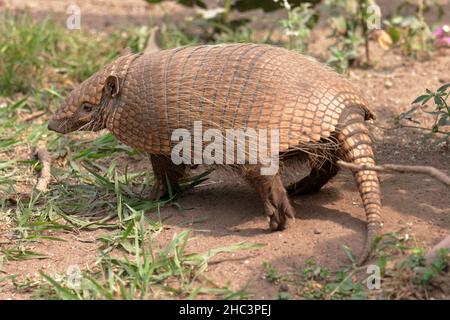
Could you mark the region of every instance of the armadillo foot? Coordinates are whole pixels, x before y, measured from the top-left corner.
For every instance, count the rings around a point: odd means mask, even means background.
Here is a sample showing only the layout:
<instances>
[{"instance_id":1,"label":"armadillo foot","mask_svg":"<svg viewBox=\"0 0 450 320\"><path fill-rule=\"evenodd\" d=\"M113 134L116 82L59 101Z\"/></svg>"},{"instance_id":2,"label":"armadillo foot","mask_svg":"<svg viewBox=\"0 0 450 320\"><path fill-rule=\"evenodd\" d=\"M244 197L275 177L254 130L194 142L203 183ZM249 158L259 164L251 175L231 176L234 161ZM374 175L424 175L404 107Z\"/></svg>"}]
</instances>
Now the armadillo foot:
<instances>
[{"instance_id":1,"label":"armadillo foot","mask_svg":"<svg viewBox=\"0 0 450 320\"><path fill-rule=\"evenodd\" d=\"M181 192L181 186L177 183L179 182L168 181L164 181L157 179L154 183L150 191L150 194L148 195L148 199L152 201L157 201L164 198L169 198L170 196L174 196L180 192ZM171 192L169 192L168 185L170 182Z\"/></svg>"},{"instance_id":2,"label":"armadillo foot","mask_svg":"<svg viewBox=\"0 0 450 320\"><path fill-rule=\"evenodd\" d=\"M156 180L152 187L150 193L148 197L150 201L157 201L164 197L168 196L167 188L165 187L164 186L164 185L157 181Z\"/></svg>"},{"instance_id":3,"label":"armadillo foot","mask_svg":"<svg viewBox=\"0 0 450 320\"><path fill-rule=\"evenodd\" d=\"M244 166L242 169L242 175L254 188L259 194L263 202L265 213L268 218L270 230L274 231L279 230L283 230L286 226L288 217L294 219L295 215L295 211L291 205L285 188L278 174L270 176L268 175L261 175L258 166Z\"/></svg>"},{"instance_id":4,"label":"armadillo foot","mask_svg":"<svg viewBox=\"0 0 450 320\"><path fill-rule=\"evenodd\" d=\"M274 183L271 188L270 193L264 203L265 212L268 218L269 226L270 230L274 231L281 230L285 229L288 217L295 220L295 212L288 199L287 193L281 184L281 189L278 184Z\"/></svg>"},{"instance_id":5,"label":"armadillo foot","mask_svg":"<svg viewBox=\"0 0 450 320\"><path fill-rule=\"evenodd\" d=\"M170 196L168 186L169 183L170 185L173 196L180 191L179 180L185 176L185 165L174 165L169 157L161 155L150 154L150 159L152 164L153 172L155 177L155 181L150 192L149 199L154 201Z\"/></svg>"}]
</instances>

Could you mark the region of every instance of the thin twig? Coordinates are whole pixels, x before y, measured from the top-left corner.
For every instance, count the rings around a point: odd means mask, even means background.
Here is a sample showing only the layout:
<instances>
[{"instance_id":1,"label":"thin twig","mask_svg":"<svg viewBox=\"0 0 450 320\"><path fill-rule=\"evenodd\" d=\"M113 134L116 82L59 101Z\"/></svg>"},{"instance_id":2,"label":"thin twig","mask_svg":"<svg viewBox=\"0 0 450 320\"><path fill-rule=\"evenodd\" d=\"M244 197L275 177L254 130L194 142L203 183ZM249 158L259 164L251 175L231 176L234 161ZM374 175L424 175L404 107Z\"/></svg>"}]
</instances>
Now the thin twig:
<instances>
[{"instance_id":1,"label":"thin twig","mask_svg":"<svg viewBox=\"0 0 450 320\"><path fill-rule=\"evenodd\" d=\"M450 132L446 132L439 130L434 131L430 128L415 126L410 125L406 125L400 124L394 127L385 127L378 125L374 123L369 123L369 125L370 125L383 130L395 130L405 128L409 128L421 130L425 131L429 131L434 133L438 133L448 135Z\"/></svg>"},{"instance_id":2,"label":"thin twig","mask_svg":"<svg viewBox=\"0 0 450 320\"><path fill-rule=\"evenodd\" d=\"M337 164L343 167L348 168L355 171L367 170L382 171L387 172L410 173L426 174L434 178L444 184L450 187L450 178L447 174L440 170L430 166L420 166L398 165L394 164L374 165L376 166L368 165L361 165L345 162L338 159Z\"/></svg>"},{"instance_id":3,"label":"thin twig","mask_svg":"<svg viewBox=\"0 0 450 320\"><path fill-rule=\"evenodd\" d=\"M36 156L41 163L42 165L40 176L37 183L36 188L38 191L45 192L48 190L48 185L50 181L51 177L51 157L44 143L39 143L36 148L35 153Z\"/></svg>"},{"instance_id":4,"label":"thin twig","mask_svg":"<svg viewBox=\"0 0 450 320\"><path fill-rule=\"evenodd\" d=\"M405 128L409 128L432 132L441 134L448 135L450 132L447 132L439 130L435 130L435 131L431 128L422 127L418 126L410 125L406 125L399 123L396 126L392 127L386 127L379 125L375 123L369 123L369 125L376 127L383 130L395 130ZM411 105L411 110L414 109L421 109L426 106L425 104L425 106L419 103L416 103ZM444 102L445 104L445 99Z\"/></svg>"},{"instance_id":5,"label":"thin twig","mask_svg":"<svg viewBox=\"0 0 450 320\"><path fill-rule=\"evenodd\" d=\"M25 122L27 122L33 120L42 116L46 114L47 111L38 111L33 113L32 113L22 118L24 119L21 119Z\"/></svg>"}]
</instances>

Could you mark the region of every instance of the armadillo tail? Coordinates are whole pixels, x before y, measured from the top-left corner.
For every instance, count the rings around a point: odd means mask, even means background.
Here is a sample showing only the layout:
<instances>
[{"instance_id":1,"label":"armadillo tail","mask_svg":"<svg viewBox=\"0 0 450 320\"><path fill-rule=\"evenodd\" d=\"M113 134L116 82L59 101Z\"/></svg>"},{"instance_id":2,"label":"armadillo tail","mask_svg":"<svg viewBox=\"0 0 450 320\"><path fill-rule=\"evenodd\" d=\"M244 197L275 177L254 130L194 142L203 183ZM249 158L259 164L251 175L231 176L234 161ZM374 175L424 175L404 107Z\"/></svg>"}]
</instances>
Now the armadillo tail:
<instances>
[{"instance_id":1,"label":"armadillo tail","mask_svg":"<svg viewBox=\"0 0 450 320\"><path fill-rule=\"evenodd\" d=\"M338 139L341 145L341 156L345 161L356 164L375 165L372 143L368 130L364 123L364 115L359 108L349 108L347 112L343 112L340 123L341 125L338 135ZM367 234L363 250L358 262L359 265L365 262L371 253L373 243L380 231L381 227L381 211L380 188L379 182L376 171L372 170L354 171L354 176L364 207L367 218Z\"/></svg>"}]
</instances>

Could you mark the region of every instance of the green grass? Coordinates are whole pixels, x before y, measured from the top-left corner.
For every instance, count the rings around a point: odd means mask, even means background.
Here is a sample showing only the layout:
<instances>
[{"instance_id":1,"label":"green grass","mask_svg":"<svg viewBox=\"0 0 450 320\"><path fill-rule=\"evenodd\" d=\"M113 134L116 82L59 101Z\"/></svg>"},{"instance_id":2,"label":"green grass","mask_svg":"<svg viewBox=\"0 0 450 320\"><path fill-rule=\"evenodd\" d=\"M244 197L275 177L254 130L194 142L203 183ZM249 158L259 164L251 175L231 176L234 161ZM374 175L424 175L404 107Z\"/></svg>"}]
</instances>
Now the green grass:
<instances>
[{"instance_id":1,"label":"green grass","mask_svg":"<svg viewBox=\"0 0 450 320\"><path fill-rule=\"evenodd\" d=\"M188 253L185 248L191 239L187 230L173 236L172 240L157 251L153 243L162 230L162 224L149 221L142 211L131 210L132 214L121 221L121 231L116 231L109 235L102 237L105 245L96 269L84 271L78 274L78 285L74 286L69 276L65 275L58 281L48 275L41 273L50 286L42 285L35 292L42 298L79 299L132 299L177 298L195 298L200 294L208 294L218 296L222 298L243 298L247 296L244 291L233 291L226 287L208 287L208 282L201 279L210 259L221 253L256 248L260 246L240 243L226 247L212 249L203 253ZM112 248L120 248L123 257L118 258L108 254Z\"/></svg>"},{"instance_id":2,"label":"green grass","mask_svg":"<svg viewBox=\"0 0 450 320\"><path fill-rule=\"evenodd\" d=\"M37 90L52 90L56 94L87 78L101 67L119 55L122 49L128 47L135 52L143 52L151 28L146 26L139 28L130 28L107 33L69 30L47 18L42 21L37 22L27 15L2 12L0 16L0 51L2 58L0 62L0 96L10 96L16 93L28 94L33 93ZM161 47L166 48L196 43L198 39L186 35L170 24L165 29L161 41ZM51 86L56 85L56 90Z\"/></svg>"},{"instance_id":3,"label":"green grass","mask_svg":"<svg viewBox=\"0 0 450 320\"><path fill-rule=\"evenodd\" d=\"M50 59L46 57L47 53L51 55L55 52L58 40L61 38L61 32L58 28L54 28L54 24L47 20L41 23L33 23L29 17L25 16L20 16L12 17L8 14L2 13L0 19L0 50L2 57L0 61L0 95L9 95L18 92L29 92L34 84L35 80L41 78Z\"/></svg>"}]
</instances>

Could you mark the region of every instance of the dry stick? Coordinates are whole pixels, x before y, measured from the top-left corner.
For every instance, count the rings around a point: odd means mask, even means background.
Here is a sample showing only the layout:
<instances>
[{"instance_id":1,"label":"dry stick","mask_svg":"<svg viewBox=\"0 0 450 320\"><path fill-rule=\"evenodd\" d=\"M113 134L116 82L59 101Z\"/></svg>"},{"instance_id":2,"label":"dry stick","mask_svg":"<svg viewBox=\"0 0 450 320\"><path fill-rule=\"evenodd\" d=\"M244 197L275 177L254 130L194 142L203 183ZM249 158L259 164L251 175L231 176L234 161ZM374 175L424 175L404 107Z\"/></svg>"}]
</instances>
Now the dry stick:
<instances>
[{"instance_id":1,"label":"dry stick","mask_svg":"<svg viewBox=\"0 0 450 320\"><path fill-rule=\"evenodd\" d=\"M378 125L375 123L369 123L369 125L380 129L389 131L390 130L395 130L399 129L408 128L416 129L426 131L431 131L431 129L429 128L416 126L412 125L408 125L400 124L396 126L392 127L386 127ZM435 130L437 131L433 131L433 133L437 133L447 135L450 133L448 132L443 131L439 130Z\"/></svg>"},{"instance_id":2,"label":"dry stick","mask_svg":"<svg viewBox=\"0 0 450 320\"><path fill-rule=\"evenodd\" d=\"M46 111L39 111L32 113L26 116L22 119L25 123L26 122L33 120L42 116L46 114Z\"/></svg>"},{"instance_id":3,"label":"dry stick","mask_svg":"<svg viewBox=\"0 0 450 320\"><path fill-rule=\"evenodd\" d=\"M389 172L410 173L426 174L434 178L444 184L450 187L450 177L442 171L430 166L419 166L397 165L393 164L375 165L376 166L368 165L361 165L345 162L338 159L337 164L343 167L358 171L365 170L369 170Z\"/></svg>"},{"instance_id":4,"label":"dry stick","mask_svg":"<svg viewBox=\"0 0 450 320\"><path fill-rule=\"evenodd\" d=\"M51 157L44 143L38 143L37 148L36 146L35 154L41 163L42 165L41 173L37 183L36 188L38 191L45 192L48 190L48 185L50 181L51 177Z\"/></svg>"}]
</instances>

